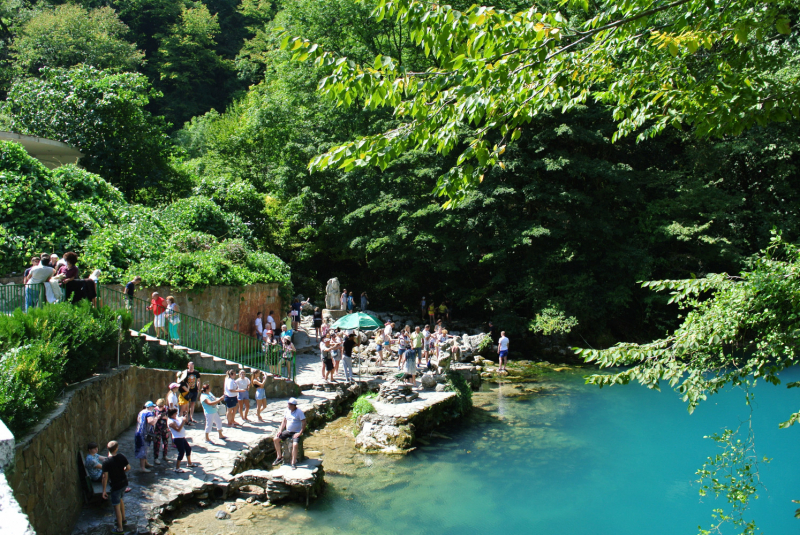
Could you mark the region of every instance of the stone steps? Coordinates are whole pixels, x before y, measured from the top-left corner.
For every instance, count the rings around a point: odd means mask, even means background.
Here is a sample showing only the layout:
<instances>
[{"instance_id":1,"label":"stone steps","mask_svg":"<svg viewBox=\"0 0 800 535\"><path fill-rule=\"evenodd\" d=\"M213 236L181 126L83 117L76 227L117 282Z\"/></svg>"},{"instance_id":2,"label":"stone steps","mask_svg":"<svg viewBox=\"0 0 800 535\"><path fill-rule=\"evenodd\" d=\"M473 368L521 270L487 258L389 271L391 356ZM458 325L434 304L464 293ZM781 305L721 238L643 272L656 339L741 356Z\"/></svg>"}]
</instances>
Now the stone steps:
<instances>
[{"instance_id":1,"label":"stone steps","mask_svg":"<svg viewBox=\"0 0 800 535\"><path fill-rule=\"evenodd\" d=\"M193 359L198 367L217 372L224 373L231 369L237 372L243 368L248 375L256 369L209 354L195 350L160 339L131 329L129 333L132 338L140 338L149 344L158 345L162 347L170 346L179 351L184 352Z\"/></svg>"}]
</instances>

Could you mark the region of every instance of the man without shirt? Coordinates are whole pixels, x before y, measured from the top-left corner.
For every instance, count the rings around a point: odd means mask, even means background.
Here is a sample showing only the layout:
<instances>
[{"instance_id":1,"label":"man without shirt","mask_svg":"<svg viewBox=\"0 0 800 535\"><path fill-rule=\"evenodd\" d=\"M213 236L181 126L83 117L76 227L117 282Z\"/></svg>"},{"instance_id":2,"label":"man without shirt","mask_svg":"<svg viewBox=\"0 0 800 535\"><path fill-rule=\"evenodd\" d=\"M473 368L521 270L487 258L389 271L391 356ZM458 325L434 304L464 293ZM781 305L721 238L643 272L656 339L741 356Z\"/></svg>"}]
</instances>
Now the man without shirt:
<instances>
[{"instance_id":1,"label":"man without shirt","mask_svg":"<svg viewBox=\"0 0 800 535\"><path fill-rule=\"evenodd\" d=\"M125 456L118 452L119 445L117 441L110 441L108 445L109 456L102 464L102 493L103 499L109 499L114 509L117 522L117 528L111 532L115 535L124 534L124 529L125 507L123 501L123 495L127 486L128 481L126 473L132 468ZM110 483L110 493L106 490Z\"/></svg>"},{"instance_id":2,"label":"man without shirt","mask_svg":"<svg viewBox=\"0 0 800 535\"><path fill-rule=\"evenodd\" d=\"M273 463L273 467L284 463L282 446L281 442L290 438L292 439L292 456L291 463L292 469L296 469L296 464L299 445L299 440L306 427L306 418L302 410L297 407L297 399L293 397L288 400L287 405L281 425L273 439L277 456L276 460Z\"/></svg>"}]
</instances>

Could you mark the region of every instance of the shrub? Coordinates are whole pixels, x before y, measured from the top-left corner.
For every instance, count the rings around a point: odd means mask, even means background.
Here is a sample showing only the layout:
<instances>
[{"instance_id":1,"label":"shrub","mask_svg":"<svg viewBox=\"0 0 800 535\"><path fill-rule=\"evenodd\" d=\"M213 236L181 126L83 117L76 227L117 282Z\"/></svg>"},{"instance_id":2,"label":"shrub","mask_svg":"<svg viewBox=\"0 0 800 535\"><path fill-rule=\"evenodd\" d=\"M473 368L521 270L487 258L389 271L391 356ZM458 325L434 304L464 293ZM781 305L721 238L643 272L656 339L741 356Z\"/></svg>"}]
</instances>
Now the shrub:
<instances>
[{"instance_id":1,"label":"shrub","mask_svg":"<svg viewBox=\"0 0 800 535\"><path fill-rule=\"evenodd\" d=\"M225 212L211 199L201 196L195 196L176 201L163 209L161 213L162 220L169 226L175 230L203 232L217 237L240 238L249 237L250 232L238 216Z\"/></svg>"},{"instance_id":2,"label":"shrub","mask_svg":"<svg viewBox=\"0 0 800 535\"><path fill-rule=\"evenodd\" d=\"M456 392L459 402L459 407L462 415L470 412L473 406L472 399L472 390L470 386L466 381L461 374L453 370L448 370L446 374L446 385L445 390L448 391Z\"/></svg>"},{"instance_id":3,"label":"shrub","mask_svg":"<svg viewBox=\"0 0 800 535\"><path fill-rule=\"evenodd\" d=\"M61 378L66 360L63 350L58 342L38 340L25 346L12 349L0 356L0 417L13 433L17 436L38 421L42 414L53 406L56 397L64 387Z\"/></svg>"},{"instance_id":4,"label":"shrub","mask_svg":"<svg viewBox=\"0 0 800 535\"><path fill-rule=\"evenodd\" d=\"M354 404L351 413L352 420L355 421L362 415L375 412L375 408L369 400L377 397L377 393L367 393L359 397Z\"/></svg>"}]
</instances>

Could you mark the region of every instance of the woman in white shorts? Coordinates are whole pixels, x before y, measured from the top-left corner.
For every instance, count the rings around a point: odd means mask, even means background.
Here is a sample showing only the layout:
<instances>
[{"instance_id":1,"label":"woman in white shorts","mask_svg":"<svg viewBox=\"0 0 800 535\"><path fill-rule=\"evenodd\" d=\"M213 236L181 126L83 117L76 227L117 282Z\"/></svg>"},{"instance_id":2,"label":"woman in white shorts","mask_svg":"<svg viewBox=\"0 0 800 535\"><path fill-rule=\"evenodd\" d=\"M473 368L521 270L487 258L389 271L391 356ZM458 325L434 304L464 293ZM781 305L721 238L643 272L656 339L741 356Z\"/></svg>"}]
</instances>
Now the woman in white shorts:
<instances>
[{"instance_id":1,"label":"woman in white shorts","mask_svg":"<svg viewBox=\"0 0 800 535\"><path fill-rule=\"evenodd\" d=\"M205 438L206 442L211 442L209 435L215 424L217 429L220 439L224 439L222 431L222 423L218 412L217 405L225 398L217 398L211 394L209 384L206 383L202 385L200 399L205 418Z\"/></svg>"}]
</instances>

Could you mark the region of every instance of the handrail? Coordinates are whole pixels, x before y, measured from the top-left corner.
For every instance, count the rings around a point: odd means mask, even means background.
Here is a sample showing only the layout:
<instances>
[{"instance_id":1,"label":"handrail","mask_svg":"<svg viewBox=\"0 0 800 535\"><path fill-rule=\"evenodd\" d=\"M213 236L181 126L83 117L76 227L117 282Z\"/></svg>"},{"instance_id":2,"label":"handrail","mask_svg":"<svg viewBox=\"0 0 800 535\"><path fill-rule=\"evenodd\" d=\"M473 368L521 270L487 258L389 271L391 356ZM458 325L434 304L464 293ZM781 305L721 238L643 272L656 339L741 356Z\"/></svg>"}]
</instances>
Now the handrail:
<instances>
[{"instance_id":1,"label":"handrail","mask_svg":"<svg viewBox=\"0 0 800 535\"><path fill-rule=\"evenodd\" d=\"M16 284L0 285L0 313L9 315L18 308L26 312L29 308L40 307L47 303L47 294L45 290L45 283L37 284Z\"/></svg>"},{"instance_id":2,"label":"handrail","mask_svg":"<svg viewBox=\"0 0 800 535\"><path fill-rule=\"evenodd\" d=\"M131 297L119 291L102 285L97 285L98 305L111 307L113 309L127 309L133 318L132 329L187 348L276 375L291 378L296 377L296 352L291 352L291 357L285 358L282 346L271 344L266 345L257 337L249 336L183 313L166 311L158 319L150 309L150 302L136 297Z\"/></svg>"}]
</instances>

